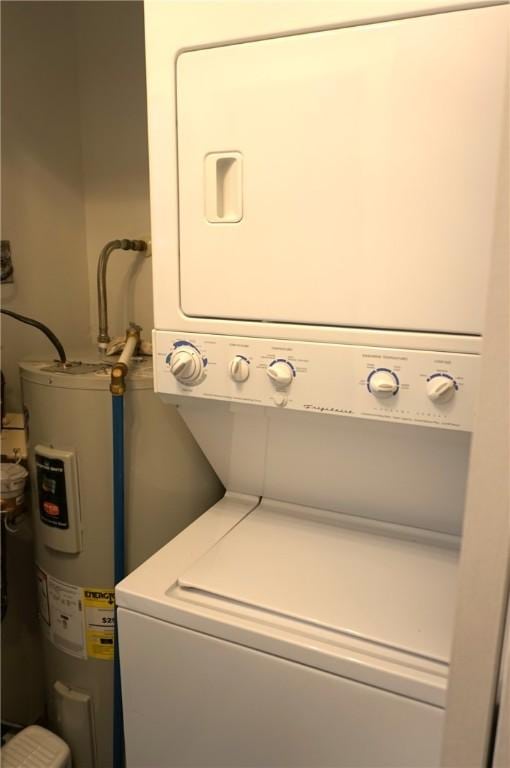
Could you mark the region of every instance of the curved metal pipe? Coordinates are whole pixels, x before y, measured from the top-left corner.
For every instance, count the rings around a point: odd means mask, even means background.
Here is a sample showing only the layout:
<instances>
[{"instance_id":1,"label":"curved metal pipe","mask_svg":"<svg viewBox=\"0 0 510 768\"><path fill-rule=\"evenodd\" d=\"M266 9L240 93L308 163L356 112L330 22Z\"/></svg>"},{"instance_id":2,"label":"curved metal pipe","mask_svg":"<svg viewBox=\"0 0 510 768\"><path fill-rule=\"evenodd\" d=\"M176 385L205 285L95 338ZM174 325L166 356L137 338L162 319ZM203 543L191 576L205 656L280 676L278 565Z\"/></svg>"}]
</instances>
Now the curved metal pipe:
<instances>
[{"instance_id":1,"label":"curved metal pipe","mask_svg":"<svg viewBox=\"0 0 510 768\"><path fill-rule=\"evenodd\" d=\"M99 329L97 340L100 349L104 351L110 341L110 337L108 333L108 322L107 301L106 278L108 261L112 252L116 250L130 250L138 252L142 252L147 250L147 243L142 240L119 239L108 242L103 248L99 257L97 269L97 286Z\"/></svg>"}]
</instances>

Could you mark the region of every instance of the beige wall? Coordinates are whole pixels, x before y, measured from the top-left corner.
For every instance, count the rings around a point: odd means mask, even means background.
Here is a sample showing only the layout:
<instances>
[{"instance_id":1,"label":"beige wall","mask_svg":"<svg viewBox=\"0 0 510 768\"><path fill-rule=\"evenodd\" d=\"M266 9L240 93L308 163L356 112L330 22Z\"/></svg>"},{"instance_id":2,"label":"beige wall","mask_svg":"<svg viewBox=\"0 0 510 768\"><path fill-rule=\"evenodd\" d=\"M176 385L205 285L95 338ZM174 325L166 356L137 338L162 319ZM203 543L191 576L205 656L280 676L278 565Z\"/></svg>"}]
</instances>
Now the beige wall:
<instances>
[{"instance_id":1,"label":"beige wall","mask_svg":"<svg viewBox=\"0 0 510 768\"><path fill-rule=\"evenodd\" d=\"M143 12L143 2L15 2L2 3L2 238L11 240L15 270L15 284L2 286L2 305L45 321L71 350L82 349L97 336L96 268L99 252L108 239L150 237ZM148 338L152 327L151 260L125 251L112 255L108 270L110 335L121 335L130 319L142 325ZM38 332L5 319L2 336L2 368L7 378L9 408L19 409L20 400L16 361L27 356L53 354L48 342Z\"/></svg>"},{"instance_id":2,"label":"beige wall","mask_svg":"<svg viewBox=\"0 0 510 768\"><path fill-rule=\"evenodd\" d=\"M2 286L2 306L39 319L48 324L68 347L83 346L89 334L88 279L85 254L85 220L83 202L79 116L72 18L68 4L55 2L3 2L1 6L2 24L2 238L11 241L15 272L15 284ZM42 713L41 665L35 602L35 585L31 529L28 522L18 535L7 534L7 551L9 608L2 627L2 718L26 724ZM8 318L2 322L2 368L7 380L7 404L10 409L19 410L21 405L16 361L28 355L48 356L53 353L48 341L37 331Z\"/></svg>"},{"instance_id":3,"label":"beige wall","mask_svg":"<svg viewBox=\"0 0 510 768\"><path fill-rule=\"evenodd\" d=\"M15 284L2 286L2 306L39 319L48 324L68 347L84 346L89 335L88 277L85 254L85 220L83 198L79 115L71 4L55 2L7 2L1 3L2 19L2 238L11 241L15 272ZM2 325L2 369L7 379L8 407L18 410L20 405L17 360L28 355L46 356L53 353L48 341L38 331L4 318Z\"/></svg>"},{"instance_id":4,"label":"beige wall","mask_svg":"<svg viewBox=\"0 0 510 768\"><path fill-rule=\"evenodd\" d=\"M92 335L94 341L97 333L96 267L99 253L104 244L111 239L148 237L150 230L148 163L146 115L145 63L143 13L143 2L100 2L73 2L77 40L86 226L86 250ZM108 270L110 336L122 334L131 319L143 326L145 335L149 338L152 327L152 305L151 260L123 251L112 254Z\"/></svg>"},{"instance_id":5,"label":"beige wall","mask_svg":"<svg viewBox=\"0 0 510 768\"><path fill-rule=\"evenodd\" d=\"M150 235L144 63L143 3L139 2L8 2L2 2L2 237L11 241L16 282L2 286L2 305L46 322L60 337L69 352L86 347L97 334L95 275L98 253L108 239ZM2 628L2 718L27 724L43 711L31 531L29 524L20 536L7 536L10 608ZM143 325L148 337L152 326L151 260L135 261L131 254L121 253L112 256L109 272L110 327L113 334L121 333L131 318ZM48 341L37 331L2 317L2 368L7 380L8 409L21 410L17 361L28 356L48 357L54 353Z\"/></svg>"}]
</instances>

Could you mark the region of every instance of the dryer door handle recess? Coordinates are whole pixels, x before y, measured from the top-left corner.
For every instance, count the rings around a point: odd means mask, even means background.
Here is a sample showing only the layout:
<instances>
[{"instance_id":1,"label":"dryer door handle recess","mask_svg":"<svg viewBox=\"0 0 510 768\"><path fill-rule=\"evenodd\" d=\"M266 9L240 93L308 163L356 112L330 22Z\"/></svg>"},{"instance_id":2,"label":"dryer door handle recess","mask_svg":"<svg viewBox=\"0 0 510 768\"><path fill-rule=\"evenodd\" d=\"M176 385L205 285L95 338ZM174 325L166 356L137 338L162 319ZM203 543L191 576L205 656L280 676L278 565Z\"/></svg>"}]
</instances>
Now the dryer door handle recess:
<instances>
[{"instance_id":1,"label":"dryer door handle recess","mask_svg":"<svg viewBox=\"0 0 510 768\"><path fill-rule=\"evenodd\" d=\"M207 220L211 223L238 223L242 219L243 213L242 155L238 152L209 153L205 159L205 211Z\"/></svg>"}]
</instances>

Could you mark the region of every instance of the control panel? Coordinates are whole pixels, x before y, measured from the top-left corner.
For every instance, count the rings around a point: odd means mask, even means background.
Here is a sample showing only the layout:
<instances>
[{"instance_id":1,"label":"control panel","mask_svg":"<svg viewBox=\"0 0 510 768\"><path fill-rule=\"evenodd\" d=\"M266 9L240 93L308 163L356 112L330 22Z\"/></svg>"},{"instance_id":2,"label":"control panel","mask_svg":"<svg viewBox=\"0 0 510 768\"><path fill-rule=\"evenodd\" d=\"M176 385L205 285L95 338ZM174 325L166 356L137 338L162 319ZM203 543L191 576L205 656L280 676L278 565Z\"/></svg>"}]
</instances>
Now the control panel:
<instances>
[{"instance_id":1,"label":"control panel","mask_svg":"<svg viewBox=\"0 0 510 768\"><path fill-rule=\"evenodd\" d=\"M42 523L41 537L47 547L63 552L76 554L82 550L80 505L76 456L73 451L61 450L45 445L36 445L35 450L36 483L40 522Z\"/></svg>"},{"instance_id":2,"label":"control panel","mask_svg":"<svg viewBox=\"0 0 510 768\"><path fill-rule=\"evenodd\" d=\"M469 431L472 427L474 406L479 374L479 355L304 342L291 342L253 338L154 331L155 385L157 392L185 397L195 397L311 412Z\"/></svg>"}]
</instances>

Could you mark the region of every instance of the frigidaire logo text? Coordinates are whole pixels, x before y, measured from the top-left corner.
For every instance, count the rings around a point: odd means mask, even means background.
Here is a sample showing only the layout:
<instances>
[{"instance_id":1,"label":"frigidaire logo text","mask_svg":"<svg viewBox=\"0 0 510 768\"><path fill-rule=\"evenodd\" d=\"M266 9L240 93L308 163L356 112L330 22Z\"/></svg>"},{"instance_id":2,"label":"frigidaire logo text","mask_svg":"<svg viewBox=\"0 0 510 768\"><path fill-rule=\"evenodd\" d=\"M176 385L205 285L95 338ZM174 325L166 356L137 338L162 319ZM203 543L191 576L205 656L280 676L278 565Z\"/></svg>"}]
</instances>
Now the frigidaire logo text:
<instances>
[{"instance_id":1,"label":"frigidaire logo text","mask_svg":"<svg viewBox=\"0 0 510 768\"><path fill-rule=\"evenodd\" d=\"M351 409L341 409L333 407L327 407L310 404L306 404L302 407L307 410L312 410L317 412L334 413L346 415L352 414L355 412Z\"/></svg>"}]
</instances>

